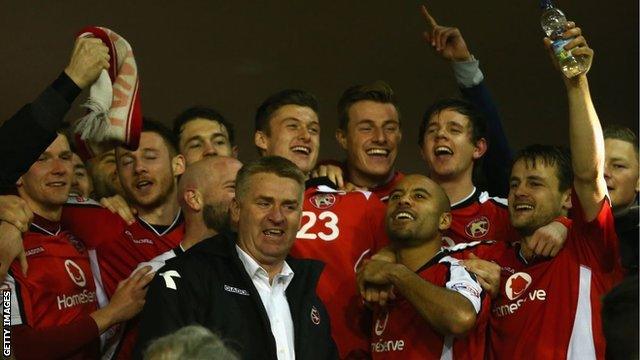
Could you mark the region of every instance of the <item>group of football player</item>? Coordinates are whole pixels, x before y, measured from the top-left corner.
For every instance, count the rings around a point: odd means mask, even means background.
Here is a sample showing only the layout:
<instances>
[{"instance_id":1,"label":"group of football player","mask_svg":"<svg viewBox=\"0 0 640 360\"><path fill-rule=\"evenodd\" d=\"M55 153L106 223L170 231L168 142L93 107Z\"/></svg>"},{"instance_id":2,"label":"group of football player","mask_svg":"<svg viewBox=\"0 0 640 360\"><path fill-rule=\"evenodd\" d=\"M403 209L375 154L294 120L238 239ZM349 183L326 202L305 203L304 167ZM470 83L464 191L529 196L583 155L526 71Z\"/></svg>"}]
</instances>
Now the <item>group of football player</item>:
<instances>
[{"instance_id":1,"label":"group of football player","mask_svg":"<svg viewBox=\"0 0 640 360\"><path fill-rule=\"evenodd\" d=\"M233 124L213 108L191 107L174 118L173 130L154 120L144 119L137 149L116 146L85 160L73 152L73 139L61 131L64 116L75 99L109 65L107 48L98 38L78 38L67 69L35 100L25 106L1 126L0 274L10 305L3 314L10 316L10 355L21 358L140 358L153 341L195 323L218 334L242 358L439 359L443 358L554 359L631 358L638 355L638 217L639 165L637 136L628 128L612 125L602 129L589 92L587 74L593 55L580 29L571 22L561 37L569 40L564 47L586 64L586 72L564 80L569 108L569 148L531 144L513 155L478 64L457 28L439 25L423 6L426 43L451 64L462 97L436 101L428 107L421 120L417 139L426 175L404 174L395 167L402 131L400 113L392 88L382 81L348 87L338 101L336 140L346 153L344 162L318 161L321 126L316 98L306 90L286 89L268 96L256 111L254 141L262 158L243 165L239 160ZM232 262L248 272L250 281L239 281L217 256L237 239ZM311 263L299 259L320 260L325 267L314 279ZM290 197L289 188L300 171L305 181ZM557 69L550 38L544 41ZM183 348L194 345L181 341L164 343ZM275 274L268 259L277 259Z\"/></svg>"}]
</instances>

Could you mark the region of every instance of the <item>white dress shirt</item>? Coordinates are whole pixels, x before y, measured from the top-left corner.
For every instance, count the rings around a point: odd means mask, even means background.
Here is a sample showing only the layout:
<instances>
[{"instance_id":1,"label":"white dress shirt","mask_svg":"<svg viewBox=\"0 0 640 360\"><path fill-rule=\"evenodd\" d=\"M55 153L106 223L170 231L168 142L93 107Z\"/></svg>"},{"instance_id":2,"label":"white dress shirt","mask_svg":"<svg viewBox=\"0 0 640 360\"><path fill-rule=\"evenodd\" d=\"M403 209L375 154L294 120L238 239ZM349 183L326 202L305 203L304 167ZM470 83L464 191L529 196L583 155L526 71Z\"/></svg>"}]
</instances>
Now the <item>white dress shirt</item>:
<instances>
[{"instance_id":1,"label":"white dress shirt","mask_svg":"<svg viewBox=\"0 0 640 360\"><path fill-rule=\"evenodd\" d=\"M249 255L236 245L236 249L239 257L259 294L262 302L266 310L271 327L272 333L275 339L278 360L290 360L295 359L294 338L294 332L293 323L289 306L285 292L294 275L293 271L285 261L282 269L279 274L274 277L273 281L270 285L268 272L263 268Z\"/></svg>"}]
</instances>

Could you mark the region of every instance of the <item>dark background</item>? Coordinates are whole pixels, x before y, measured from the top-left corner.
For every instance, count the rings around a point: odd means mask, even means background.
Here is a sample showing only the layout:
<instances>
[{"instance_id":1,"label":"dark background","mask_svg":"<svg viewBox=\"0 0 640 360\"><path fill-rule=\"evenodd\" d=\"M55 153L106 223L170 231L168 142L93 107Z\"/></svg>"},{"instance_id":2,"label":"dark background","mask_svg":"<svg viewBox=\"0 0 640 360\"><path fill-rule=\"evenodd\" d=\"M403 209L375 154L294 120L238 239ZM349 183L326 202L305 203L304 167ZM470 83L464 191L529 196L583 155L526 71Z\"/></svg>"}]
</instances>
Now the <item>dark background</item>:
<instances>
[{"instance_id":1,"label":"dark background","mask_svg":"<svg viewBox=\"0 0 640 360\"><path fill-rule=\"evenodd\" d=\"M417 1L172 1L20 1L0 0L0 52L2 95L0 119L6 119L26 102L30 101L66 66L76 32L86 25L106 26L124 36L133 47L141 76L143 114L168 123L182 109L195 104L215 107L236 124L241 160L257 157L252 141L253 117L256 108L267 95L287 87L303 88L315 93L321 103L322 139L321 158L339 158L343 156L333 136L336 126L336 103L342 91L349 85L383 79L390 83L398 95L402 114L404 140L400 149L399 168L408 172L422 172L425 167L417 154L416 135L420 118L427 105L441 97L458 95L451 68L421 41L421 33L425 27ZM537 0L491 1L441 0L429 2L431 13L442 24L460 27L472 53L481 61L481 67L502 114L505 128L514 149L535 142L561 144L567 141L567 106L560 74L553 69L542 46ZM589 79L596 107L603 123L618 122L638 131L638 2L627 0L594 1L560 0L556 4L581 27L596 55ZM75 110L68 118L76 117L81 113Z\"/></svg>"}]
</instances>

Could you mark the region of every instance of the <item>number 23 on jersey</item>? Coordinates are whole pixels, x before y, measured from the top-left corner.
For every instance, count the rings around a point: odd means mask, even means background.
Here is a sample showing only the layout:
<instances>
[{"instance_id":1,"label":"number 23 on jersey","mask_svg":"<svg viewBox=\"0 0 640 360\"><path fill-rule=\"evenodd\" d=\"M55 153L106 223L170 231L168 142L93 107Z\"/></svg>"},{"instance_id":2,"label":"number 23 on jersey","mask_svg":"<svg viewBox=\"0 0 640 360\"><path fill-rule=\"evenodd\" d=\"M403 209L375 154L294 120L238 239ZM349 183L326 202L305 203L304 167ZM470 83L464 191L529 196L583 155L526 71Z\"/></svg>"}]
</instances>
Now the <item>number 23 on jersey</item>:
<instances>
[{"instance_id":1,"label":"number 23 on jersey","mask_svg":"<svg viewBox=\"0 0 640 360\"><path fill-rule=\"evenodd\" d=\"M333 211L324 211L317 215L313 212L309 211L303 211L302 216L302 225L297 234L297 239L314 240L320 238L321 240L328 241L334 240L338 237L340 232L338 226L338 217ZM315 226L317 222L319 226Z\"/></svg>"}]
</instances>

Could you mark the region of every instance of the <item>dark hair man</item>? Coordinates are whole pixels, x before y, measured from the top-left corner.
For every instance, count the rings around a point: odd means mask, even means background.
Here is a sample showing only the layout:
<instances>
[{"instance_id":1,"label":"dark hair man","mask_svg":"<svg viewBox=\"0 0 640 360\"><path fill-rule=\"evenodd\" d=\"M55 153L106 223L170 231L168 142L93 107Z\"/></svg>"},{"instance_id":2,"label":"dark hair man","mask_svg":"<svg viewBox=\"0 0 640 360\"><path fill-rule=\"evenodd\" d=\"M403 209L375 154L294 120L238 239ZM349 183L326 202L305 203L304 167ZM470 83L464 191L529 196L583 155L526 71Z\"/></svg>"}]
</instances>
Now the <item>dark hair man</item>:
<instances>
[{"instance_id":1,"label":"dark hair man","mask_svg":"<svg viewBox=\"0 0 640 360\"><path fill-rule=\"evenodd\" d=\"M21 176L16 185L18 194L34 212L34 219L24 237L24 245L30 266L28 276L18 271L19 266L17 261L13 263L6 282L11 292L11 327L4 330L10 331L13 349L17 358L99 358L99 335L113 325L131 318L140 311L144 302L145 287L152 278L144 276L150 268L136 272L132 278L121 283L109 303L98 309L98 297L88 253L83 243L60 224L62 208L68 197L72 179L72 153L65 135L58 135L51 145L45 150L27 172Z\"/></svg>"},{"instance_id":2,"label":"dark hair man","mask_svg":"<svg viewBox=\"0 0 640 360\"><path fill-rule=\"evenodd\" d=\"M284 157L295 163L306 175L315 167L319 151L320 126L318 116L318 104L315 96L303 90L287 89L274 94L264 101L256 111L254 141L262 157L275 155Z\"/></svg>"},{"instance_id":3,"label":"dark hair man","mask_svg":"<svg viewBox=\"0 0 640 360\"><path fill-rule=\"evenodd\" d=\"M603 136L598 117L590 97L586 73L591 65L593 50L589 48L579 28L570 23L561 38L574 38L564 47L575 56L581 58L586 68L586 72L569 79L563 77L569 100L569 141L572 153L570 158L566 152L554 147L536 145L525 148L516 158L510 176L509 209L511 224L519 231L521 244L530 243L532 233L571 208L572 216L566 243L554 258L536 257L528 246L511 245L496 261L502 266L502 283L499 296L492 305L491 336L491 351L496 359L529 358L564 359L568 358L585 359L605 358L605 344L600 320L601 298L620 277L621 269L618 253L618 242L614 227L612 210L608 199L604 170L605 153ZM559 68L550 39L545 38L545 44L557 68Z\"/></svg>"},{"instance_id":4,"label":"dark hair man","mask_svg":"<svg viewBox=\"0 0 640 360\"><path fill-rule=\"evenodd\" d=\"M336 138L341 147L347 151L346 172L349 181L360 187L371 189L381 198L402 175L393 169L397 155L397 148L402 136L400 125L400 116L394 93L390 86L383 82L379 81L374 83L365 85L358 85L348 88L342 95L338 103L339 128L336 132Z\"/></svg>"},{"instance_id":5,"label":"dark hair man","mask_svg":"<svg viewBox=\"0 0 640 360\"><path fill-rule=\"evenodd\" d=\"M178 246L184 235L184 225L177 197L177 176L184 172L184 158L178 154L173 133L160 123L144 120L138 149L133 151L122 148L116 148L117 170L124 193L129 203L138 212L134 222L129 223L92 201L81 201L71 198L63 212L63 223L75 234L82 238L95 255L99 266L99 273L95 275L102 283L108 298L114 295L118 282L128 277L139 263L148 261L161 254ZM119 356L128 357L134 344L135 332L129 331L136 326L129 326L123 344L117 348Z\"/></svg>"},{"instance_id":6,"label":"dark hair man","mask_svg":"<svg viewBox=\"0 0 640 360\"><path fill-rule=\"evenodd\" d=\"M186 164L188 165L201 159L206 156L230 156L237 157L238 153L238 149L235 143L233 124L228 121L217 111L213 109L205 107L191 107L180 113L173 121L173 131L178 140L178 147L179 151L185 158Z\"/></svg>"},{"instance_id":7,"label":"dark hair man","mask_svg":"<svg viewBox=\"0 0 640 360\"><path fill-rule=\"evenodd\" d=\"M355 270L361 260L368 257L388 243L383 227L384 204L370 193L361 191L347 193L334 190L335 185L326 178L318 178L307 181L304 197L301 225L291 252L292 256L318 260L326 264L318 283L317 291L332 319L331 328L341 358L361 358L369 353L367 316L355 288ZM315 167L319 145L320 124L317 115L317 103L311 94L298 90L284 90L269 97L259 108L256 115L256 144L259 148L264 147L263 154L277 155L293 161L306 174ZM277 130L282 133L275 136Z\"/></svg>"},{"instance_id":8,"label":"dark hair man","mask_svg":"<svg viewBox=\"0 0 640 360\"><path fill-rule=\"evenodd\" d=\"M202 159L188 166L178 182L178 197L185 224L184 237L177 247L162 254L149 261L139 264L137 269L150 265L153 272L164 266L166 261L182 254L194 245L207 238L213 237L222 232L230 230L230 220L229 209L231 202L235 195L235 182L237 173L242 166L241 162L234 158L225 156L216 156Z\"/></svg>"},{"instance_id":9,"label":"dark hair man","mask_svg":"<svg viewBox=\"0 0 640 360\"><path fill-rule=\"evenodd\" d=\"M371 330L371 344L372 358L403 359L483 358L485 352L486 326L489 313L489 299L474 276L465 269L461 260L469 257L471 252L489 247L490 243L472 243L449 248L442 248L442 234L451 224L450 204L446 194L438 184L423 175L408 175L398 182L390 192L386 216L386 229L397 257L397 263L376 260L366 261L358 273L358 284L365 301L374 302L374 323ZM398 294L394 299L380 298L378 292L369 292L369 287L393 286Z\"/></svg>"},{"instance_id":10,"label":"dark hair man","mask_svg":"<svg viewBox=\"0 0 640 360\"><path fill-rule=\"evenodd\" d=\"M238 224L238 234L223 233L202 242L166 265L152 283L144 312L137 349L142 350L152 340L189 324L201 324L224 337L243 358L282 359L333 359L338 355L330 335L328 315L314 290L322 267L319 262L310 260L297 260L287 257L301 220L305 176L294 163L279 157L264 157L246 165L240 170L236 179L236 195L231 206L232 220Z\"/></svg>"}]
</instances>

